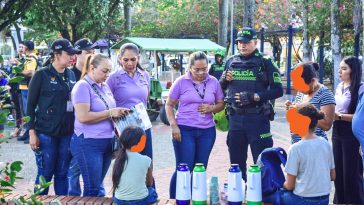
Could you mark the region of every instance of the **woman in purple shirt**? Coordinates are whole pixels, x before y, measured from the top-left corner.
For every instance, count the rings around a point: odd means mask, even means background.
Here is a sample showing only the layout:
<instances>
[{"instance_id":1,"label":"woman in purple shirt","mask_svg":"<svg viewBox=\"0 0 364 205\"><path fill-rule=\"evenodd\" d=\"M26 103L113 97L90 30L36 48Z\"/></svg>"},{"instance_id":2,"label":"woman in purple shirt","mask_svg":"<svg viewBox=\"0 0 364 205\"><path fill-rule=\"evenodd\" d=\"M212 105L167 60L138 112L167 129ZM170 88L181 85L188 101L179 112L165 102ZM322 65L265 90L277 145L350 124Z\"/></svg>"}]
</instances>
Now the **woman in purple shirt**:
<instances>
[{"instance_id":1,"label":"woman in purple shirt","mask_svg":"<svg viewBox=\"0 0 364 205\"><path fill-rule=\"evenodd\" d=\"M130 43L123 44L120 49L120 57L121 69L114 72L109 77L106 82L109 86L115 98L116 104L119 108L120 107L130 108L142 102L146 108L149 94L150 86L150 78L148 72L142 69L138 62L139 62L139 51L138 47L134 44ZM142 155L146 155L152 159L153 159L152 144L152 140L151 129L147 129L149 130L145 130L147 138L146 144L144 149L141 153Z\"/></svg>"},{"instance_id":2,"label":"woman in purple shirt","mask_svg":"<svg viewBox=\"0 0 364 205\"><path fill-rule=\"evenodd\" d=\"M71 141L71 151L80 167L82 176L84 183L84 191L83 196L103 196L100 192L100 186L108 170L112 157L112 147L113 127L111 119L121 117L127 113L127 109L121 108L116 108L116 104L113 95L108 86L105 82L111 69L111 62L109 58L102 54L88 55L82 74L81 80L77 82L72 91L72 100L75 110L75 117L74 134Z\"/></svg>"},{"instance_id":3,"label":"woman in purple shirt","mask_svg":"<svg viewBox=\"0 0 364 205\"><path fill-rule=\"evenodd\" d=\"M176 158L176 167L181 163L187 163L191 171L196 163L203 163L207 168L208 159L216 138L216 133L215 124L213 120L213 114L221 111L224 107L223 92L217 79L208 74L208 63L207 56L202 52L195 52L190 55L189 62L189 72L177 79L171 87L169 97L166 103L166 113L172 129L173 144ZM176 172L173 173L170 185L170 198L175 198L176 186ZM173 108L179 103L177 112L175 117Z\"/></svg>"},{"instance_id":4,"label":"woman in purple shirt","mask_svg":"<svg viewBox=\"0 0 364 205\"><path fill-rule=\"evenodd\" d=\"M361 77L362 73L360 60L356 57L345 57L340 64L339 73L339 78L341 81L336 88L335 97L336 104L335 109L335 120L333 126L333 134L332 138L334 157L336 168L335 193L334 202L336 204L364 204L363 173L363 167L361 157L359 153L359 143L352 131L352 123L353 115L357 106L359 88L363 89L363 84L361 87Z\"/></svg>"}]
</instances>

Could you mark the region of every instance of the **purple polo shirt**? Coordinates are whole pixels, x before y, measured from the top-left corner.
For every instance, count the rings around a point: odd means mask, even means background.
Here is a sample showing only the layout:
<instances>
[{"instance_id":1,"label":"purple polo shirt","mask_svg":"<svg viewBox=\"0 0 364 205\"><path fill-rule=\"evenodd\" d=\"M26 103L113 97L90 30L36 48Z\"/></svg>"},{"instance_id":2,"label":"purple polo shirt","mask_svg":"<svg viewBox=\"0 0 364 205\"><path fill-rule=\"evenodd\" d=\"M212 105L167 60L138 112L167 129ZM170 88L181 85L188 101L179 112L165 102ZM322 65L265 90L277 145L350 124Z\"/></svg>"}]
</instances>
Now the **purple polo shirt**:
<instances>
[{"instance_id":1,"label":"purple polo shirt","mask_svg":"<svg viewBox=\"0 0 364 205\"><path fill-rule=\"evenodd\" d=\"M149 93L150 85L150 78L148 72L142 70L137 68L133 78L128 75L124 69L121 69L112 73L109 77L106 82L109 86L114 96L116 103L117 107L129 108L141 102L147 107L147 102Z\"/></svg>"},{"instance_id":2,"label":"purple polo shirt","mask_svg":"<svg viewBox=\"0 0 364 205\"><path fill-rule=\"evenodd\" d=\"M95 84L97 89L104 99L110 108L115 108L116 104L112 93L110 89L106 83L102 83L101 87L93 81L90 77L86 75L83 79L77 82L72 91L72 101L73 105L80 103L90 103L90 111L95 112L103 111L107 109L105 104L95 92L91 85ZM84 134L84 138L96 138L94 139L113 138L113 125L111 119L107 119L96 123L90 124L82 123L78 120L76 115L74 127L75 131L74 131L77 136Z\"/></svg>"},{"instance_id":3,"label":"purple polo shirt","mask_svg":"<svg viewBox=\"0 0 364 205\"><path fill-rule=\"evenodd\" d=\"M338 84L338 85L335 92L335 103L336 101L335 111L338 112L346 114L348 113L349 106L351 101L351 98L350 87L348 87L344 89L343 86L343 82L342 82ZM359 89L359 93L360 91L360 90L364 90L364 83Z\"/></svg>"},{"instance_id":4,"label":"purple polo shirt","mask_svg":"<svg viewBox=\"0 0 364 205\"><path fill-rule=\"evenodd\" d=\"M208 75L203 82L198 85L194 86L189 71L188 73L178 78L173 84L170 90L169 97L173 100L178 100L179 104L178 109L176 113L176 120L178 125L183 125L200 128L209 128L215 126L212 113L206 113L205 115L201 115L198 111L198 106L203 103L208 104L214 104L217 100L221 100L225 97L218 81L215 77ZM201 98L196 89L197 88L202 95L204 87L205 82L206 84L205 94L203 99Z\"/></svg>"}]
</instances>

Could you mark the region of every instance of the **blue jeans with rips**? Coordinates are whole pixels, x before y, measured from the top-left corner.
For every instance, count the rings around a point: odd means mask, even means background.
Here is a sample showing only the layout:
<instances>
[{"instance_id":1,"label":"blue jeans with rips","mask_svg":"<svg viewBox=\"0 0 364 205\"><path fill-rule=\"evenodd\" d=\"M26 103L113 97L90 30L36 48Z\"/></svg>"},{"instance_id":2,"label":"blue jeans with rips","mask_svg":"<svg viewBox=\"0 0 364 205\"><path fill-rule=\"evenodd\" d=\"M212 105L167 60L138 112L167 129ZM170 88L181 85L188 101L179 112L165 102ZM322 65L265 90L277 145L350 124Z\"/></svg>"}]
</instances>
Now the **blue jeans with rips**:
<instances>
[{"instance_id":1,"label":"blue jeans with rips","mask_svg":"<svg viewBox=\"0 0 364 205\"><path fill-rule=\"evenodd\" d=\"M83 196L96 196L101 197L105 196L105 193L100 192L100 187L111 163L112 157L111 143L112 139L110 138L102 139L84 138L83 133L79 136L73 134L71 141L71 150L72 154L75 158L80 168L82 176L84 183L84 189Z\"/></svg>"},{"instance_id":2,"label":"blue jeans with rips","mask_svg":"<svg viewBox=\"0 0 364 205\"><path fill-rule=\"evenodd\" d=\"M172 141L173 143L176 161L176 170L179 163L184 163L188 164L190 171L192 171L196 163L203 163L206 169L208 162L209 156L212 150L216 137L216 131L215 126L213 127L204 129L181 125L179 127L181 134L181 142L174 140ZM174 199L176 192L176 180L177 172L175 171L171 178L170 187L170 198Z\"/></svg>"},{"instance_id":3,"label":"blue jeans with rips","mask_svg":"<svg viewBox=\"0 0 364 205\"><path fill-rule=\"evenodd\" d=\"M38 133L39 143L40 141L39 149L34 151L38 170L36 179L35 184L39 184L39 177L43 176L47 182L51 182L54 175L54 190L56 195L67 195L68 187L67 173L68 171L71 158L70 149L70 142L71 136L65 136L59 137L49 136L42 133ZM48 195L48 188L41 193L41 195Z\"/></svg>"}]
</instances>

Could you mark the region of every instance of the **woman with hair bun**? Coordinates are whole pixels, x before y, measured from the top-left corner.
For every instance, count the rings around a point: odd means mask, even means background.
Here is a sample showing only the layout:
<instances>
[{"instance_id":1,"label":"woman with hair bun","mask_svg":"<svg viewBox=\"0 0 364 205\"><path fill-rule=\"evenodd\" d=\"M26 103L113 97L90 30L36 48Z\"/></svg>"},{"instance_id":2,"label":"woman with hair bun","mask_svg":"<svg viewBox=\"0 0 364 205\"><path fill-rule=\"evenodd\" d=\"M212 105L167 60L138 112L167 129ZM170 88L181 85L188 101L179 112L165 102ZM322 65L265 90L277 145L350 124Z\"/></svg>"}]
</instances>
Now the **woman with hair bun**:
<instances>
[{"instance_id":1,"label":"woman with hair bun","mask_svg":"<svg viewBox=\"0 0 364 205\"><path fill-rule=\"evenodd\" d=\"M281 196L280 200L281 204L286 205L321 204L329 204L329 196L331 189L331 181L334 180L336 175L333 154L331 147L327 140L319 137L315 134L317 126L321 120L325 119L325 115L322 111L318 111L311 103L302 103L294 106L299 117L309 118L308 131L300 136L303 139L292 145L289 150L287 162L285 166L286 180L283 185L285 190L281 192ZM290 120L291 126L298 126L305 127L299 120Z\"/></svg>"},{"instance_id":2,"label":"woman with hair bun","mask_svg":"<svg viewBox=\"0 0 364 205\"><path fill-rule=\"evenodd\" d=\"M287 101L286 100L285 105L287 110L292 106L303 103L310 103L325 114L325 118L318 121L318 125L315 131L315 134L320 137L327 139L326 131L330 130L332 126L335 112L335 99L332 91L325 86L319 82L317 72L320 69L318 64L313 62L308 62L298 65L293 72L297 69L302 69L302 73L299 80L303 80L303 82L307 87L307 89L298 90L297 94L295 98L295 102ZM292 133L291 138L292 136L291 142L292 144L297 142L302 139L298 136ZM293 79L293 83L296 84L295 79Z\"/></svg>"}]
</instances>

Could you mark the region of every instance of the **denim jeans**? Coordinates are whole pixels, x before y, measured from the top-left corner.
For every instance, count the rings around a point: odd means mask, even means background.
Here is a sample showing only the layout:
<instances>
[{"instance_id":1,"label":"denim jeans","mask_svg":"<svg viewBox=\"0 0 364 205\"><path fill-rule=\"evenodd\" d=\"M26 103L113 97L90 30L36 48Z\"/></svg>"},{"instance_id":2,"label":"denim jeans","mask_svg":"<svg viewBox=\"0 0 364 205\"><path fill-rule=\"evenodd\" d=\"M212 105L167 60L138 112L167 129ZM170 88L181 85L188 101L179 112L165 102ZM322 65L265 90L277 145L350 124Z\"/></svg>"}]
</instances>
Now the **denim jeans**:
<instances>
[{"instance_id":1,"label":"denim jeans","mask_svg":"<svg viewBox=\"0 0 364 205\"><path fill-rule=\"evenodd\" d=\"M144 149L140 154L145 155L151 158L152 159L153 159L153 155L152 142L152 138L151 129L149 129L145 131L147 139L146 140L145 148Z\"/></svg>"},{"instance_id":2,"label":"denim jeans","mask_svg":"<svg viewBox=\"0 0 364 205\"><path fill-rule=\"evenodd\" d=\"M181 142L173 140L173 143L176 161L176 168L181 163L186 163L191 171L193 170L195 163L203 163L206 169L208 162L209 156L213 147L216 137L216 131L215 127L207 128L206 129L191 127L182 125L178 125L181 133ZM176 186L176 178L177 172L175 171L171 178L170 187L170 198L175 198Z\"/></svg>"},{"instance_id":3,"label":"denim jeans","mask_svg":"<svg viewBox=\"0 0 364 205\"><path fill-rule=\"evenodd\" d=\"M76 159L73 157L71 160L71 161L68 173L68 195L71 196L81 196L82 192L81 193L80 180L81 171ZM105 195L105 189L103 183L102 183L100 187L100 191L99 195Z\"/></svg>"},{"instance_id":4,"label":"denim jeans","mask_svg":"<svg viewBox=\"0 0 364 205\"><path fill-rule=\"evenodd\" d=\"M114 202L119 205L142 205L153 204L157 202L158 200L158 195L153 187L148 187L148 196L142 199L138 200L121 200L115 197L113 197Z\"/></svg>"},{"instance_id":5,"label":"denim jeans","mask_svg":"<svg viewBox=\"0 0 364 205\"><path fill-rule=\"evenodd\" d=\"M22 108L23 116L27 115L26 114L26 108L27 102L28 90L21 90L22 102Z\"/></svg>"},{"instance_id":6,"label":"denim jeans","mask_svg":"<svg viewBox=\"0 0 364 205\"><path fill-rule=\"evenodd\" d=\"M40 144L39 148L35 152L36 163L38 170L36 179L35 184L39 184L39 177L43 176L46 180L48 182L52 181L52 177L54 176L54 189L56 195L67 195L68 185L67 178L67 174L71 157L70 152L70 142L71 136L56 137L45 135L47 134L38 133L38 136ZM41 193L41 195L48 195L48 188Z\"/></svg>"},{"instance_id":7,"label":"denim jeans","mask_svg":"<svg viewBox=\"0 0 364 205\"><path fill-rule=\"evenodd\" d=\"M320 196L316 197L303 197L296 195L291 191L282 190L281 192L280 199L281 205L293 205L291 204L298 205L328 205L329 203L329 195Z\"/></svg>"},{"instance_id":8,"label":"denim jeans","mask_svg":"<svg viewBox=\"0 0 364 205\"><path fill-rule=\"evenodd\" d=\"M82 176L84 183L84 189L83 196L96 196L103 197L105 194L100 193L100 187L107 172L111 162L112 157L111 144L112 139L110 138L102 139L84 138L83 133L79 136L73 134L71 141L71 150L72 154L75 158L80 168Z\"/></svg>"}]
</instances>

